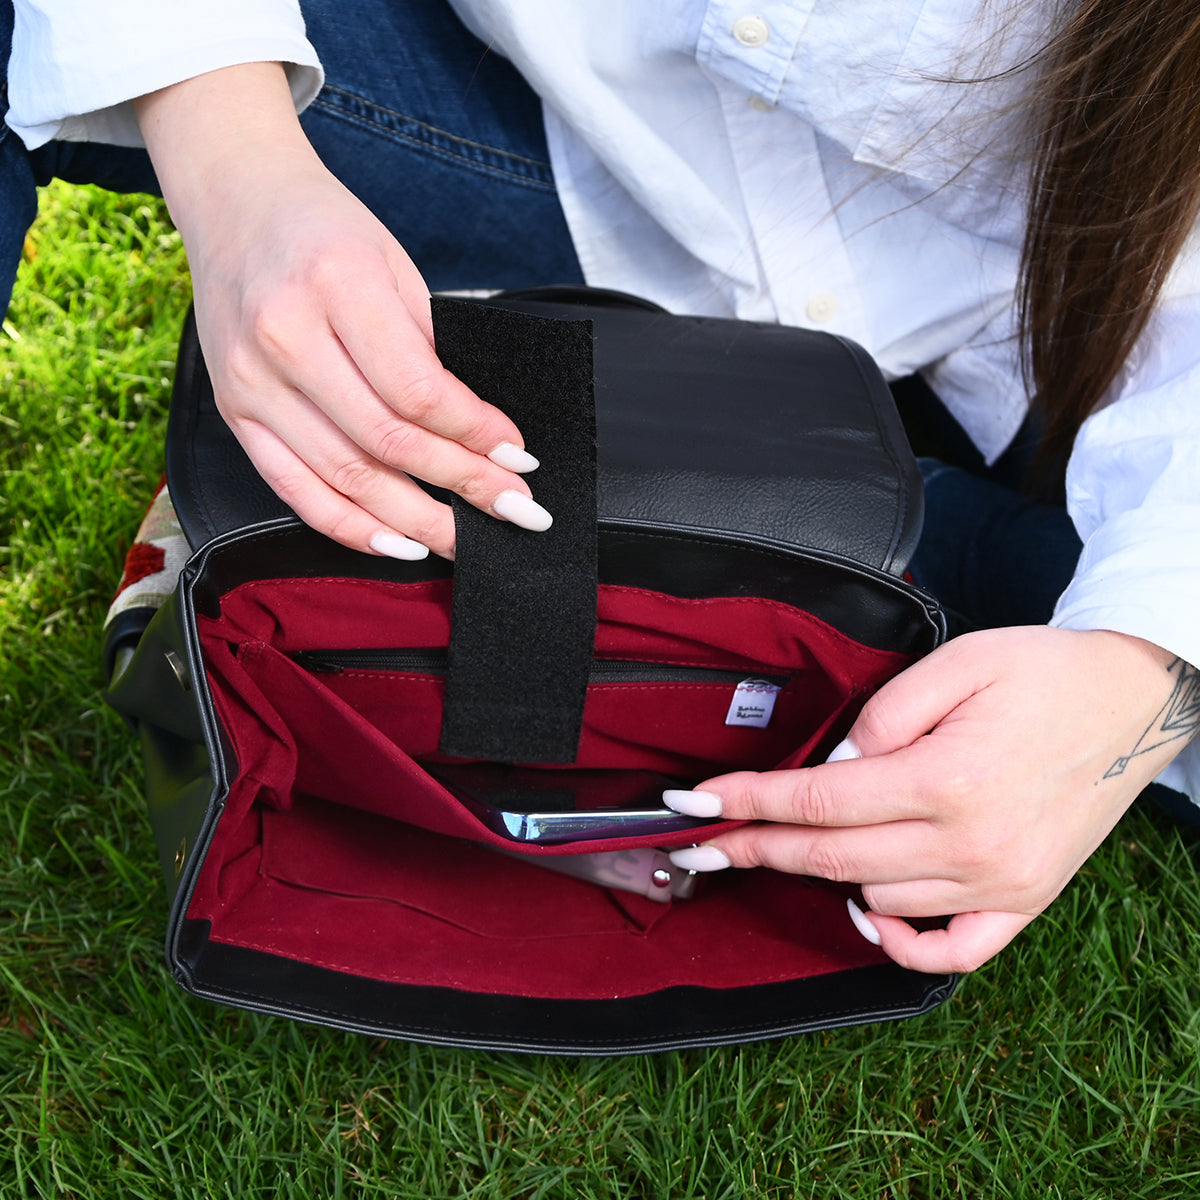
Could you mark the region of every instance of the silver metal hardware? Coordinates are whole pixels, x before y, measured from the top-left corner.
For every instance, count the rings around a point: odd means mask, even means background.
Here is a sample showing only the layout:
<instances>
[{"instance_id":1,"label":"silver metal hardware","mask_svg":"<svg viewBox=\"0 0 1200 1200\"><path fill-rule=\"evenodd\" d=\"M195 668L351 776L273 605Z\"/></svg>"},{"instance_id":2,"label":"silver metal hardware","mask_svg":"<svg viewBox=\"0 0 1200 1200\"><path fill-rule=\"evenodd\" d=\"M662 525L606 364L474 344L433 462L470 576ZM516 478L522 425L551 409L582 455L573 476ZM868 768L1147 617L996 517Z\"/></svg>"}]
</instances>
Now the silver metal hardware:
<instances>
[{"instance_id":1,"label":"silver metal hardware","mask_svg":"<svg viewBox=\"0 0 1200 1200\"><path fill-rule=\"evenodd\" d=\"M185 663L175 651L169 650L163 655L182 688L186 691L190 691L192 686L189 672Z\"/></svg>"}]
</instances>

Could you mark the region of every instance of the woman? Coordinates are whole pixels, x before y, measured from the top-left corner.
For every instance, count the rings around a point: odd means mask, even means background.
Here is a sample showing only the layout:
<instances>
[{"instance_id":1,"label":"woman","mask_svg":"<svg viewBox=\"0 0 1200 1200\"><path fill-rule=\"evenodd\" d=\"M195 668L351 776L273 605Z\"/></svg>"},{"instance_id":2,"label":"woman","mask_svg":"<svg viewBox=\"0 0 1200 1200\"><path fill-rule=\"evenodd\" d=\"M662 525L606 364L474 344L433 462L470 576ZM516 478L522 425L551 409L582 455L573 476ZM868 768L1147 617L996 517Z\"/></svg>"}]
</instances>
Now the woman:
<instances>
[{"instance_id":1,"label":"woman","mask_svg":"<svg viewBox=\"0 0 1200 1200\"><path fill-rule=\"evenodd\" d=\"M18 0L9 121L30 151L8 138L3 153L26 172L84 174L121 157L94 144L145 144L192 261L201 334L222 411L265 478L312 526L366 553L453 555L453 522L407 475L449 488L491 513L537 530L550 522L523 475L536 466L514 425L440 369L432 350L426 289L579 280L642 294L678 310L825 327L863 342L892 376L921 372L987 465L1002 462L1035 404L1043 478L1064 467L1074 534L1054 507L1024 508L968 472L927 465L930 524L915 570L971 623L1000 625L956 638L877 694L829 766L711 780L669 801L683 810L763 819L681 856L703 870L758 864L862 883L872 915L859 926L902 964L933 971L971 969L995 953L1050 902L1151 778L1200 797L1195 750L1200 562L1194 536L1200 420L1189 397L1200 346L1200 273L1189 239L1196 215L1200 17L1125 0L1083 0L1060 17L1049 4L956 0L830 0L762 5L456 0L454 7L490 54L440 5L305 3L308 37L290 0L229 0L198 13L121 0L95 14L77 0ZM944 931L918 933L903 918L958 913ZM1007 538L990 537L1002 512Z\"/></svg>"}]
</instances>

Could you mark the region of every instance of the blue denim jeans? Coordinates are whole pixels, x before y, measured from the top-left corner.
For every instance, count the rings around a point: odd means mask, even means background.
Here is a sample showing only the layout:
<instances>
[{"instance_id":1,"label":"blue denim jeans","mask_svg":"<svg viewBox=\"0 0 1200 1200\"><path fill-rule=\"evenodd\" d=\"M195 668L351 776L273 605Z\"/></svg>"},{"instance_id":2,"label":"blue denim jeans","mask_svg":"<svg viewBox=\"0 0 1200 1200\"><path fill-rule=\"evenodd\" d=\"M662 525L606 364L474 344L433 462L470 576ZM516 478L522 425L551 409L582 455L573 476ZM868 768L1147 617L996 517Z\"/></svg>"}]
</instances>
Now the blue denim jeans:
<instances>
[{"instance_id":1,"label":"blue denim jeans","mask_svg":"<svg viewBox=\"0 0 1200 1200\"><path fill-rule=\"evenodd\" d=\"M997 481L994 476L932 458L920 458L925 487L926 516L921 540L909 570L916 583L939 598L946 611L951 635L975 629L1047 623L1056 601L1069 582L1081 552L1081 542L1063 505L1033 501L1018 490Z\"/></svg>"},{"instance_id":2,"label":"blue denim jeans","mask_svg":"<svg viewBox=\"0 0 1200 1200\"><path fill-rule=\"evenodd\" d=\"M326 69L327 84L301 119L305 131L326 164L397 236L434 290L583 282L557 196L546 147L539 100L512 66L472 36L445 3L395 0L303 0L307 29ZM53 142L30 153L6 126L0 126L0 312L7 306L26 231L36 214L36 187L56 177L122 191L158 193L158 184L145 151L88 143ZM7 62L13 24L13 0L0 0L0 51ZM7 81L0 110L7 113Z\"/></svg>"}]
</instances>

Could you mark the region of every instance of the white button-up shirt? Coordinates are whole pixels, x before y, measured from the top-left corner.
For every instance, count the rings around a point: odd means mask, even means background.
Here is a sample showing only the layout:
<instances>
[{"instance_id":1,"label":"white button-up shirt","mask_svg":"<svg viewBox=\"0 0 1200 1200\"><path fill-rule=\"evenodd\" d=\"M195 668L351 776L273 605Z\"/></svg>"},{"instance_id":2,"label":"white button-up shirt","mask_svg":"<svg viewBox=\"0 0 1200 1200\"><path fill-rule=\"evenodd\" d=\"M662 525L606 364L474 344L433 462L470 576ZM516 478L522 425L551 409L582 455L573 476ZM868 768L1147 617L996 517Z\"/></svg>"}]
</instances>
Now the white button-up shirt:
<instances>
[{"instance_id":1,"label":"white button-up shirt","mask_svg":"<svg viewBox=\"0 0 1200 1200\"><path fill-rule=\"evenodd\" d=\"M647 296L676 311L777 321L843 333L867 347L891 377L921 371L990 461L1004 450L1028 409L1016 342L1013 298L1024 219L1024 167L1018 106L1030 76L1005 72L1045 42L1051 3L1029 0L1014 12L983 0L655 0L451 0L465 22L494 49L510 57L543 98L552 166L587 282ZM1200 666L1200 254L1194 240L1172 275L1158 312L1106 403L1082 428L1068 468L1068 507L1086 548L1052 621L1058 626L1134 633ZM125 100L166 83L230 63L265 59L285 61L298 106L312 98L322 77L294 0L114 0L102 6L75 0L16 0L18 22L10 74L10 123L31 146L55 136L137 144L139 137ZM1200 744L1184 752L1162 780L1200 800Z\"/></svg>"}]
</instances>

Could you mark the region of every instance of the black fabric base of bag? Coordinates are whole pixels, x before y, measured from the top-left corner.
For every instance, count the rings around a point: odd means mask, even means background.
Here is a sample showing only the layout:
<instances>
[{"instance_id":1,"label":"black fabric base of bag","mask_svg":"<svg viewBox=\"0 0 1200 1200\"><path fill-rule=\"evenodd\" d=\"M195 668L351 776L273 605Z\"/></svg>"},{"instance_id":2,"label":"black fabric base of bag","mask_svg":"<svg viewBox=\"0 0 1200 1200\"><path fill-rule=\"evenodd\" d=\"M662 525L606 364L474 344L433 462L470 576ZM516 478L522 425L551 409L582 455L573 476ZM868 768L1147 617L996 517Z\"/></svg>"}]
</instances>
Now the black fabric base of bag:
<instances>
[{"instance_id":1,"label":"black fabric base of bag","mask_svg":"<svg viewBox=\"0 0 1200 1200\"><path fill-rule=\"evenodd\" d=\"M674 988L628 999L595 1001L551 1000L532 1003L527 999L438 988L404 987L358 978L348 987L345 976L318 967L206 941L204 928L186 928L181 932L179 979L190 992L216 1001L358 1032L435 1044L532 1053L596 1056L640 1053L742 1043L914 1016L938 1006L953 993L953 981L907 972L891 963L811 979L721 992L700 988ZM221 981L210 991L206 980Z\"/></svg>"},{"instance_id":2,"label":"black fabric base of bag","mask_svg":"<svg viewBox=\"0 0 1200 1200\"><path fill-rule=\"evenodd\" d=\"M825 948L806 977L740 984L722 946L722 986L672 984L674 966L663 964L664 985L622 977L609 995L569 978L573 952L565 954L562 987L540 981L512 986L524 954L532 967L546 943L507 938L493 944L455 930L446 940L476 955L458 984L432 941L413 961L338 970L337 929L287 955L239 944L219 927L240 928L215 882L233 821L265 821L274 808L244 807L245 773L235 745L255 738L253 712L240 727L207 630L246 588L273 590L276 580L364 581L363 587L439 586L452 572L444 562L402 563L349 552L287 518L250 469L218 417L191 331L181 352L168 449L169 481L184 529L198 549L171 601L156 615L111 691L111 700L139 729L146 760L149 809L172 901L167 953L173 973L185 989L217 1001L347 1029L434 1043L571 1054L614 1054L736 1042L921 1013L946 999L955 978L918 974L871 955L845 915L844 889L815 890L813 881L794 881L818 902ZM542 315L594 321L599 475L596 571L601 586L623 595L677 597L681 606L751 602L758 607L795 606L831 637L909 659L930 651L945 633L937 605L900 578L920 528L920 483L885 385L861 350L839 339L775 327L683 318L619 307L591 295L581 308L577 297L500 300L499 305ZM628 900L629 928L606 941L650 954L665 920L704 926L704 890L671 914L646 918ZM817 761L844 733L867 692L844 696L836 714L806 735ZM404 910L373 906L370 918L405 921ZM575 956L582 967L596 942L583 939ZM544 917L551 925L568 906L550 903ZM252 908L259 873L244 874ZM301 796L278 798L283 818ZM553 450L530 444L547 465ZM501 956L492 982L488 956ZM391 644L379 628L372 644Z\"/></svg>"}]
</instances>

